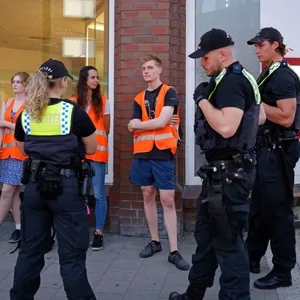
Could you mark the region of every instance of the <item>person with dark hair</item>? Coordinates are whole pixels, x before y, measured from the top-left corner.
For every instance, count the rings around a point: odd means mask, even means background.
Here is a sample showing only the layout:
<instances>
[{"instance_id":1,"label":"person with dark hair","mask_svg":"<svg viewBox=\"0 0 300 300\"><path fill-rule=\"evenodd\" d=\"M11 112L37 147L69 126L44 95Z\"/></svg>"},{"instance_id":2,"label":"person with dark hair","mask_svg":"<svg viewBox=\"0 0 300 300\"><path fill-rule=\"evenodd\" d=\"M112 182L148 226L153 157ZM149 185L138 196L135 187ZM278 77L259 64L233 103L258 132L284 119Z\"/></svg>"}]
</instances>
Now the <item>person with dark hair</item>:
<instances>
[{"instance_id":1,"label":"person with dark hair","mask_svg":"<svg viewBox=\"0 0 300 300\"><path fill-rule=\"evenodd\" d=\"M201 58L200 64L204 69L207 76L211 77L210 82L202 82L196 88L193 96L196 106L195 126L196 142L205 154L207 163L199 168L198 174L203 180L201 193L197 201L197 217L194 234L197 244L196 251L192 258L193 264L189 273L189 285L185 293L181 294L173 291L169 296L169 300L201 300L205 298L206 289L212 287L216 270L219 264L221 270L219 300L250 300L248 253L242 235L249 213L248 197L255 178L255 158L252 152L254 147L258 124L265 121L265 116L260 104L260 95L254 77L235 59L234 42L228 33L220 29L212 29L202 36L197 50L188 56L193 59Z\"/></svg>"},{"instance_id":2,"label":"person with dark hair","mask_svg":"<svg viewBox=\"0 0 300 300\"><path fill-rule=\"evenodd\" d=\"M12 89L15 96L4 100L1 110L0 131L0 142L1 146L0 153L0 182L3 182L0 203L0 224L3 222L9 211L11 209L14 219L15 225L15 229L9 239L9 243L18 243L20 239L21 235L20 204L21 180L23 161L27 158L19 150L16 145L14 137L14 133L17 119L24 107L26 83L30 75L25 72L16 72L11 79Z\"/></svg>"},{"instance_id":3,"label":"person with dark hair","mask_svg":"<svg viewBox=\"0 0 300 300\"><path fill-rule=\"evenodd\" d=\"M29 155L24 163L22 181L25 185L23 201L21 207L22 225L20 249L14 272L13 286L10 291L10 300L16 300L33 299L40 286L40 273L45 265L44 254L48 251L52 224L56 231L61 274L68 299L76 299L97 300L88 281L86 269L86 255L89 244L89 236L88 219L84 197L86 193L80 184L81 180L82 167L81 162L84 157L80 153L94 154L96 150L96 145L95 127L85 111L78 107L74 102L61 99L68 87L68 78L74 79L61 61L50 59L42 64L36 73L30 77L26 86L26 93L25 108L16 121L15 136L17 146L23 155Z\"/></svg>"},{"instance_id":4,"label":"person with dark hair","mask_svg":"<svg viewBox=\"0 0 300 300\"><path fill-rule=\"evenodd\" d=\"M77 86L77 96L71 98L70 100L77 102L79 106L86 111L96 127L97 147L96 153L91 155L86 155L86 157L91 163L95 171L95 175L92 181L93 191L96 202L95 216L96 220L96 228L92 245L92 250L96 251L103 249L104 240L103 239L103 229L107 212L107 201L105 191L105 180L106 164L108 160L108 142L107 135L109 134L110 126L110 112L108 99L101 94L98 72L96 68L92 66L85 66L80 70L78 83Z\"/></svg>"},{"instance_id":5,"label":"person with dark hair","mask_svg":"<svg viewBox=\"0 0 300 300\"><path fill-rule=\"evenodd\" d=\"M262 103L267 119L264 125L259 127L257 139L257 174L252 193L252 201L248 236L246 241L250 259L250 272L255 273L260 273L260 261L265 253L270 240L271 249L273 254L273 269L264 277L255 281L254 286L259 289L272 289L292 285L291 271L294 267L296 262L294 216L291 207L293 203L294 168L299 158L300 151L297 133L299 129L299 116L296 111L300 88L299 79L297 75L284 59L285 47L281 33L275 28L269 27L263 29L253 38L248 41L248 45L256 45L256 54L260 62L267 66L257 80L262 98Z\"/></svg>"}]
</instances>

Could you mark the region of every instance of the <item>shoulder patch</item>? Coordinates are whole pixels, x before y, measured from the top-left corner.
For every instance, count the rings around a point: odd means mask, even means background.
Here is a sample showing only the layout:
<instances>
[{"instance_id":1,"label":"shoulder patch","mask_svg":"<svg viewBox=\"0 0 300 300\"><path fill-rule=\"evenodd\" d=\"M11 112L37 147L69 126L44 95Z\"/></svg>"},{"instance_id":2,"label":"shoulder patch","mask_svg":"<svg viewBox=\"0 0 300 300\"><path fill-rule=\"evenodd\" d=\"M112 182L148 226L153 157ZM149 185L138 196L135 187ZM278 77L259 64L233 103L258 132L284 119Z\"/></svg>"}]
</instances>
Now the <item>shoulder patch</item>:
<instances>
[{"instance_id":1,"label":"shoulder patch","mask_svg":"<svg viewBox=\"0 0 300 300\"><path fill-rule=\"evenodd\" d=\"M242 73L243 68L241 64L234 64L232 68L232 72L240 74Z\"/></svg>"}]
</instances>

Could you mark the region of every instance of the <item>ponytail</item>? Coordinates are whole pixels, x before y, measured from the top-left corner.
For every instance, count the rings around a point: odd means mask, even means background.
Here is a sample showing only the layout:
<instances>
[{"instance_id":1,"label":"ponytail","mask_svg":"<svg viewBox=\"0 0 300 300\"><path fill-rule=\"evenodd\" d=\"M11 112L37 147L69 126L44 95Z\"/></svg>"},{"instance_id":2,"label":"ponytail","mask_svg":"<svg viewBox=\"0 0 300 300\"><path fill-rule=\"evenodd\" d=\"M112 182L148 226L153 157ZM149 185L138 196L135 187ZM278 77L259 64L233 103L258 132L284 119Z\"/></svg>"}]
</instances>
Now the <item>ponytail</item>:
<instances>
[{"instance_id":1,"label":"ponytail","mask_svg":"<svg viewBox=\"0 0 300 300\"><path fill-rule=\"evenodd\" d=\"M48 74L43 72L39 71L34 74L30 76L27 82L25 90L26 97L25 104L25 110L29 113L31 118L36 121L41 122L43 118L46 108L50 101L49 95L50 91L56 84L62 80L62 78L54 79L52 80L48 78Z\"/></svg>"}]
</instances>

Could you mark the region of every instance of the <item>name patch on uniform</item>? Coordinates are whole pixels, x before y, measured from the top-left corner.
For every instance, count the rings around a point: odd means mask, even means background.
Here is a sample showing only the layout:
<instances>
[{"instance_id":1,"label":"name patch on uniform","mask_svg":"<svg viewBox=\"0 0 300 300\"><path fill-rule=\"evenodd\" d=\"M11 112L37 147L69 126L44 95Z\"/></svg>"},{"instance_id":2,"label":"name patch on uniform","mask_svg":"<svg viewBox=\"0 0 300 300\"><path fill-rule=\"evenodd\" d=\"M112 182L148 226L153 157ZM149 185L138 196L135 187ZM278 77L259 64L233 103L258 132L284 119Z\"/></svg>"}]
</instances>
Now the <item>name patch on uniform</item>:
<instances>
[{"instance_id":1,"label":"name patch on uniform","mask_svg":"<svg viewBox=\"0 0 300 300\"><path fill-rule=\"evenodd\" d=\"M46 115L45 115L41 123L48 124L59 124L60 122L60 114L48 114Z\"/></svg>"}]
</instances>

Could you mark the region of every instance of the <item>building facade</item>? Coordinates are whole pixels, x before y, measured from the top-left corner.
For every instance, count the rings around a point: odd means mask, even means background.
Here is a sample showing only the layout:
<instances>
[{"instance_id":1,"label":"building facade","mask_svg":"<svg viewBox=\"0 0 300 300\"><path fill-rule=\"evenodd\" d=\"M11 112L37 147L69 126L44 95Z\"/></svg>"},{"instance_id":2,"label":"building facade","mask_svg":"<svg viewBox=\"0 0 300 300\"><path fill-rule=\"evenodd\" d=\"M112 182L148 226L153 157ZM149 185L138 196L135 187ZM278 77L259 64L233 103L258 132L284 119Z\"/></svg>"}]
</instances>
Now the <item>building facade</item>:
<instances>
[{"instance_id":1,"label":"building facade","mask_svg":"<svg viewBox=\"0 0 300 300\"><path fill-rule=\"evenodd\" d=\"M195 217L195 203L201 188L201 181L197 176L197 169L205 161L200 149L195 146L193 129L194 107L192 96L195 86L206 78L197 61L188 58L188 54L195 50L203 33L212 28L222 28L230 34L236 43L236 56L246 68L257 77L261 68L255 54L255 49L246 44L247 39L255 35L261 27L272 26L277 28L282 32L289 51L286 57L298 73L300 62L300 41L295 38L299 22L296 7L300 8L299 0L289 0L289 6L269 0L128 0L28 0L19 2L7 1L0 12L0 100L11 96L10 78L17 71L35 72L41 63L50 58L62 60L75 78L66 95L67 99L76 93L76 81L80 69L86 65L95 65L99 72L102 93L109 99L112 122L109 138L110 155L107 167L106 182L109 210L106 226L108 231L125 235L148 235L148 230L144 213L142 195L139 188L129 182L132 154L132 136L126 128L132 113L133 97L145 88L141 74L140 58L149 53L159 56L163 62L162 81L175 87L178 92L180 100L181 123L184 136L176 158L176 202L179 233L193 230ZM166 234L163 224L162 209L159 205L159 228L162 235ZM300 163L296 169L295 183L300 183Z\"/></svg>"}]
</instances>

